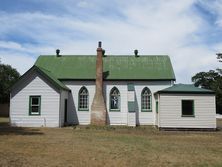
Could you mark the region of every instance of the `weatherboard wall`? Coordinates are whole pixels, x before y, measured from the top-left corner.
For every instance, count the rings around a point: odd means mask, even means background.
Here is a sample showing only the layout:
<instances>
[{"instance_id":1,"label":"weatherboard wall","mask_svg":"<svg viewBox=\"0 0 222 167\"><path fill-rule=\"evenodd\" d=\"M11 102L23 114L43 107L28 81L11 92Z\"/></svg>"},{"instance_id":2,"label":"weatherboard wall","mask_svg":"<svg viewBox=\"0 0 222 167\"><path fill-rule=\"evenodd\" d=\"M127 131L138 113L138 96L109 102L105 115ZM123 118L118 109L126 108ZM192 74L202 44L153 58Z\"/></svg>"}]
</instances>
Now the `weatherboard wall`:
<instances>
[{"instance_id":1,"label":"weatherboard wall","mask_svg":"<svg viewBox=\"0 0 222 167\"><path fill-rule=\"evenodd\" d=\"M136 92L135 100L137 105L136 106L136 124L139 125L155 125L156 123L156 104L154 94L156 92L159 90L166 88L172 85L170 81L146 81L144 82L135 82L135 94ZM146 87L149 88L151 92L152 96L151 102L152 104L152 111L150 112L143 112L141 109L141 94L142 90Z\"/></svg>"},{"instance_id":2,"label":"weatherboard wall","mask_svg":"<svg viewBox=\"0 0 222 167\"><path fill-rule=\"evenodd\" d=\"M160 94L159 113L159 127L172 128L216 128L216 120L215 97L214 95L200 94ZM182 117L181 104L182 99L183 100L194 100L194 117Z\"/></svg>"},{"instance_id":3,"label":"weatherboard wall","mask_svg":"<svg viewBox=\"0 0 222 167\"><path fill-rule=\"evenodd\" d=\"M129 113L128 112L128 108L127 104L128 102L128 98L127 93L128 95L127 84L129 83L133 84L135 89L135 112L136 124L139 125L155 125L156 114L155 109L156 105L154 97L154 93L160 90L168 87L172 85L170 81L106 81L104 82L106 93L107 108L109 109L110 102L109 99L110 90L115 86L119 89L121 97L121 108L120 112L113 112L109 110L108 111L108 117L111 125L116 125L120 124L122 125L126 125L128 124L127 119ZM142 112L141 109L141 94L142 90L146 87L147 87L149 88L152 94L152 111L150 112Z\"/></svg>"},{"instance_id":4,"label":"weatherboard wall","mask_svg":"<svg viewBox=\"0 0 222 167\"><path fill-rule=\"evenodd\" d=\"M139 125L152 125L156 123L155 120L156 117L154 93L159 90L163 89L171 85L171 81L130 81L132 82L124 81L104 81L104 99L106 103L107 111L107 120L108 124L113 125L128 125L128 96L127 83L131 83L135 85L135 109L136 123ZM95 91L95 81L62 81L71 91L68 96L68 123L72 124L76 124L85 125L90 124L91 114L91 106ZM141 93L144 87L148 87L152 93L152 112L141 112ZM86 111L82 111L78 109L78 95L79 91L82 87L82 85L86 87L89 93L89 109ZM119 90L120 94L120 101L121 105L119 111L110 111L110 92L113 87L115 87Z\"/></svg>"},{"instance_id":5,"label":"weatherboard wall","mask_svg":"<svg viewBox=\"0 0 222 167\"><path fill-rule=\"evenodd\" d=\"M108 123L112 125L127 125L129 120L128 119L128 113L129 115L128 108L128 94L127 85L130 83L134 85L135 91L135 110L136 124L139 125L155 125L156 123L155 119L156 119L155 105L156 105L154 97L154 93L158 91L167 87L171 86L171 82L169 81L105 81L104 83L106 95L106 100L108 115ZM142 112L141 109L141 93L142 91L145 87L149 88L152 94L152 111L150 112ZM120 99L121 104L120 111L110 111L110 99L109 101L110 92L113 87L115 87L119 89L121 98Z\"/></svg>"},{"instance_id":6,"label":"weatherboard wall","mask_svg":"<svg viewBox=\"0 0 222 167\"><path fill-rule=\"evenodd\" d=\"M90 124L91 114L91 107L93 99L95 92L95 82L93 81L63 81L63 82L71 91L68 96L68 106L67 120L69 124L75 124L86 125ZM79 110L78 103L78 98L79 92L80 90L83 86L87 88L89 95L89 106L88 110L82 111L83 110Z\"/></svg>"},{"instance_id":7,"label":"weatherboard wall","mask_svg":"<svg viewBox=\"0 0 222 167\"><path fill-rule=\"evenodd\" d=\"M11 93L10 108L10 118L11 124L12 126L35 127L47 126L48 127L59 127L59 115L60 95L58 90L54 89L54 87L38 74L35 72L28 74L24 79L23 77L23 81L14 88ZM29 115L29 96L35 96L33 95L40 96L41 96L41 104L40 115Z\"/></svg>"},{"instance_id":8,"label":"weatherboard wall","mask_svg":"<svg viewBox=\"0 0 222 167\"><path fill-rule=\"evenodd\" d=\"M127 120L128 108L127 104L128 104L127 96L128 92L127 87L127 83L125 82L111 82L107 81L109 82L104 82L104 86L105 98L108 115L107 113L107 123L111 125L127 125ZM119 90L120 94L120 110L118 111L111 111L110 108L110 92L113 87L115 87Z\"/></svg>"}]
</instances>

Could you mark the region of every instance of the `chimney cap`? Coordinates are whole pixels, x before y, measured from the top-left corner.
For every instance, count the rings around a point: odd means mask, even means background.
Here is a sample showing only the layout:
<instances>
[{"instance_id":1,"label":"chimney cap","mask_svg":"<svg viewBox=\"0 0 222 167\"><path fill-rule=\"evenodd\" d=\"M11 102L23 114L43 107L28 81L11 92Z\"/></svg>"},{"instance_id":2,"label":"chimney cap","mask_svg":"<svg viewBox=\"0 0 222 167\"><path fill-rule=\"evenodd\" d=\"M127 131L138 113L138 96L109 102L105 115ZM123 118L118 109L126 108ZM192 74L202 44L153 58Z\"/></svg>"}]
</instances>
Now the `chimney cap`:
<instances>
[{"instance_id":1,"label":"chimney cap","mask_svg":"<svg viewBox=\"0 0 222 167\"><path fill-rule=\"evenodd\" d=\"M102 46L102 42L100 40L98 43L98 47L101 48Z\"/></svg>"},{"instance_id":2,"label":"chimney cap","mask_svg":"<svg viewBox=\"0 0 222 167\"><path fill-rule=\"evenodd\" d=\"M134 53L135 57L139 57L137 48L135 51L134 49Z\"/></svg>"},{"instance_id":3,"label":"chimney cap","mask_svg":"<svg viewBox=\"0 0 222 167\"><path fill-rule=\"evenodd\" d=\"M58 49L56 49L56 56L58 57L62 56L60 54L60 50Z\"/></svg>"}]
</instances>

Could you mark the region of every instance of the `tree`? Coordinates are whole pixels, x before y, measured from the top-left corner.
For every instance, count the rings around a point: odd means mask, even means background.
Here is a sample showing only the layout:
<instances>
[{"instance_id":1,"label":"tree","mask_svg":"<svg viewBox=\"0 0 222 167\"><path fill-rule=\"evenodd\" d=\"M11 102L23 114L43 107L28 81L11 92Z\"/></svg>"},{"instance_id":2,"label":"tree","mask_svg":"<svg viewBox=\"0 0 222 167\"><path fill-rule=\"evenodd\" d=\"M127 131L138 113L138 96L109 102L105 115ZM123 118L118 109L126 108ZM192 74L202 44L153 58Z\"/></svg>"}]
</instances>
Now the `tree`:
<instances>
[{"instance_id":1,"label":"tree","mask_svg":"<svg viewBox=\"0 0 222 167\"><path fill-rule=\"evenodd\" d=\"M0 63L0 103L5 103L9 102L10 98L10 89L15 82L19 79L20 75L17 70L13 68L9 65L1 64L1 61Z\"/></svg>"},{"instance_id":2,"label":"tree","mask_svg":"<svg viewBox=\"0 0 222 167\"><path fill-rule=\"evenodd\" d=\"M200 72L196 74L196 75L192 77L192 82L194 82L194 85L197 86L201 86L202 88L209 89L215 91L216 95L216 107L217 113L218 113L222 114L222 69L217 69L215 70L211 70L207 72ZM222 54L217 54L217 60L218 58L221 63L222 61Z\"/></svg>"},{"instance_id":3,"label":"tree","mask_svg":"<svg viewBox=\"0 0 222 167\"><path fill-rule=\"evenodd\" d=\"M222 62L222 53L217 53L216 56L217 54L217 59L219 59L219 62Z\"/></svg>"}]
</instances>

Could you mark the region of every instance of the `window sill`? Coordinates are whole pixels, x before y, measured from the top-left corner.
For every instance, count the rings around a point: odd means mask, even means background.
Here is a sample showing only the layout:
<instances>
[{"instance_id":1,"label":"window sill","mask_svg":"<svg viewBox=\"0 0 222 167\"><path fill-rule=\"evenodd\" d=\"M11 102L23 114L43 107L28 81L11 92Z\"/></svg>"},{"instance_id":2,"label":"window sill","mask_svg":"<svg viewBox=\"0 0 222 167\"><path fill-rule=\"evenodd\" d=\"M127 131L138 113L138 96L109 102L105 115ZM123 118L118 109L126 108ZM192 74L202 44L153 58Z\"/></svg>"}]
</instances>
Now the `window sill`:
<instances>
[{"instance_id":1,"label":"window sill","mask_svg":"<svg viewBox=\"0 0 222 167\"><path fill-rule=\"evenodd\" d=\"M110 112L120 112L120 109L110 109Z\"/></svg>"},{"instance_id":2,"label":"window sill","mask_svg":"<svg viewBox=\"0 0 222 167\"><path fill-rule=\"evenodd\" d=\"M152 112L152 110L141 110L141 112Z\"/></svg>"},{"instance_id":3,"label":"window sill","mask_svg":"<svg viewBox=\"0 0 222 167\"><path fill-rule=\"evenodd\" d=\"M83 111L89 111L89 109L78 109L78 111L83 112L81 111L85 112Z\"/></svg>"},{"instance_id":4,"label":"window sill","mask_svg":"<svg viewBox=\"0 0 222 167\"><path fill-rule=\"evenodd\" d=\"M183 115L180 117L195 117L195 115Z\"/></svg>"},{"instance_id":5,"label":"window sill","mask_svg":"<svg viewBox=\"0 0 222 167\"><path fill-rule=\"evenodd\" d=\"M137 111L133 110L135 111L127 111L130 113L135 113Z\"/></svg>"},{"instance_id":6,"label":"window sill","mask_svg":"<svg viewBox=\"0 0 222 167\"><path fill-rule=\"evenodd\" d=\"M41 114L40 113L36 114L29 113L29 116L40 116Z\"/></svg>"}]
</instances>

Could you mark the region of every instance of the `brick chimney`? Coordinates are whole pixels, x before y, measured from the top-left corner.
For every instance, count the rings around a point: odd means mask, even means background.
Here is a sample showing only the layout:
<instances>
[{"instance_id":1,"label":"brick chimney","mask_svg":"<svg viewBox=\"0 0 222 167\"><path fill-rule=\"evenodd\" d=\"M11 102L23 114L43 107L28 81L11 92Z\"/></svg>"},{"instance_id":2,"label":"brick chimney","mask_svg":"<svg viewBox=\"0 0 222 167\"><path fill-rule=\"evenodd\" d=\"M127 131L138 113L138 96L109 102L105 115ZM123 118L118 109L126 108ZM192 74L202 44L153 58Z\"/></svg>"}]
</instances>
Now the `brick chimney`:
<instances>
[{"instance_id":1,"label":"brick chimney","mask_svg":"<svg viewBox=\"0 0 222 167\"><path fill-rule=\"evenodd\" d=\"M91 124L96 125L105 125L106 123L106 107L103 95L103 54L102 43L100 42L99 41L97 50L96 67L96 89L93 101L91 108Z\"/></svg>"}]
</instances>

